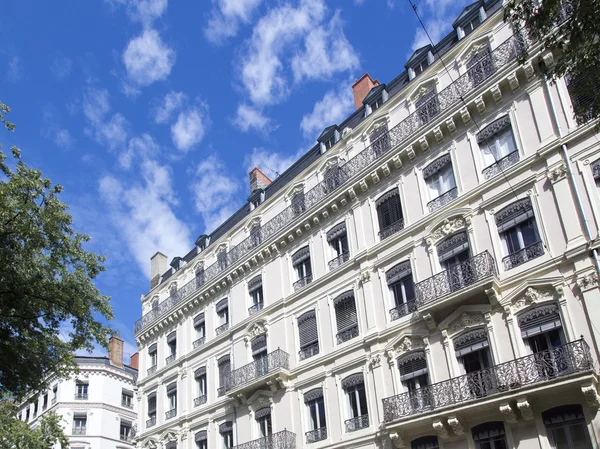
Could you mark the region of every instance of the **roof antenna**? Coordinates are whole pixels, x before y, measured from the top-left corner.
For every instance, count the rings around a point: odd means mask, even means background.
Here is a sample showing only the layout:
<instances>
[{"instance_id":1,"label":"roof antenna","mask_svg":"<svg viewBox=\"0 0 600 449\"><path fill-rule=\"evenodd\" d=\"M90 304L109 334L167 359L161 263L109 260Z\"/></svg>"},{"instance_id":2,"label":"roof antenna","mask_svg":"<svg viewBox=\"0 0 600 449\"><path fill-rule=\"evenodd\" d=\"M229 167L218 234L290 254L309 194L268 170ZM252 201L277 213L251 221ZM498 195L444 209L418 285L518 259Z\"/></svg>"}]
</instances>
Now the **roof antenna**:
<instances>
[{"instance_id":1,"label":"roof antenna","mask_svg":"<svg viewBox=\"0 0 600 449\"><path fill-rule=\"evenodd\" d=\"M264 168L275 175L275 178L278 178L280 175L280 173L270 168L265 166Z\"/></svg>"}]
</instances>

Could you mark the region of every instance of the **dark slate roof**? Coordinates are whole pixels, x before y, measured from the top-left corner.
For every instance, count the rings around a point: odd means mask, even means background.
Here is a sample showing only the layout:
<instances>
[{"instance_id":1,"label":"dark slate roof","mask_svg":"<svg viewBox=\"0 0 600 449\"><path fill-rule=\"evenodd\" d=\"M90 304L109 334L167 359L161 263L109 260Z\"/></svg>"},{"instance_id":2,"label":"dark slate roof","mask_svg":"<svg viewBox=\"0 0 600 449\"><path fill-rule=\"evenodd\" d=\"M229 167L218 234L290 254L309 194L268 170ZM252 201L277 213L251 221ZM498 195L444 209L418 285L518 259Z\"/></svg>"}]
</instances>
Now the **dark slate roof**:
<instances>
[{"instance_id":1,"label":"dark slate roof","mask_svg":"<svg viewBox=\"0 0 600 449\"><path fill-rule=\"evenodd\" d=\"M76 364L81 364L85 363L90 364L95 364L111 366L120 369L119 367L113 365L110 361L109 357L103 356L75 356L73 359ZM123 365L122 369L127 372L137 377L138 370L128 365L124 364Z\"/></svg>"},{"instance_id":2,"label":"dark slate roof","mask_svg":"<svg viewBox=\"0 0 600 449\"><path fill-rule=\"evenodd\" d=\"M483 0L479 0L467 6L462 10L462 11L454 22L452 26L455 28L467 17L471 15L473 12L473 14L478 10L479 6L483 6L484 2Z\"/></svg>"},{"instance_id":3,"label":"dark slate roof","mask_svg":"<svg viewBox=\"0 0 600 449\"><path fill-rule=\"evenodd\" d=\"M414 52L408 60L405 65L405 67L409 67L412 63L419 59L424 55L426 55L429 50L433 50L431 44L428 44L424 46L414 51Z\"/></svg>"},{"instance_id":4,"label":"dark slate roof","mask_svg":"<svg viewBox=\"0 0 600 449\"><path fill-rule=\"evenodd\" d=\"M322 132L317 139L318 142L322 142L328 139L334 132L338 127L336 126L338 125L332 125L327 127L322 131Z\"/></svg>"},{"instance_id":5,"label":"dark slate roof","mask_svg":"<svg viewBox=\"0 0 600 449\"><path fill-rule=\"evenodd\" d=\"M363 101L363 105L368 104L377 99L381 94L383 90L387 88L386 84L380 84L380 85L373 87L371 90L364 99Z\"/></svg>"}]
</instances>

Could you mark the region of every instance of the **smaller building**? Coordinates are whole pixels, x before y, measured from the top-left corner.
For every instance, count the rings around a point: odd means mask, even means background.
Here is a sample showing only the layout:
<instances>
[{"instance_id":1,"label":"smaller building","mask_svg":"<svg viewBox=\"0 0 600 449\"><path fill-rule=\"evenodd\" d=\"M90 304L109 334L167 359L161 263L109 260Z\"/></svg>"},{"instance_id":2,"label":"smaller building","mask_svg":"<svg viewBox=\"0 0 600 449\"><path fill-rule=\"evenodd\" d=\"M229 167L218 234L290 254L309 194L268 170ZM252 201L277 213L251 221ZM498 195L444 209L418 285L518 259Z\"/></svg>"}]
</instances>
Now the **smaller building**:
<instances>
[{"instance_id":1,"label":"smaller building","mask_svg":"<svg viewBox=\"0 0 600 449\"><path fill-rule=\"evenodd\" d=\"M45 412L54 411L63 418L61 422L69 439L71 449L130 449L134 447L133 440L135 434L137 414L134 393L138 370L138 353L132 355L128 366L123 363L123 340L114 336L109 340L109 357L76 356L75 361L80 371L69 378L51 380L48 390L31 395L21 405L17 414L18 418L35 427Z\"/></svg>"}]
</instances>

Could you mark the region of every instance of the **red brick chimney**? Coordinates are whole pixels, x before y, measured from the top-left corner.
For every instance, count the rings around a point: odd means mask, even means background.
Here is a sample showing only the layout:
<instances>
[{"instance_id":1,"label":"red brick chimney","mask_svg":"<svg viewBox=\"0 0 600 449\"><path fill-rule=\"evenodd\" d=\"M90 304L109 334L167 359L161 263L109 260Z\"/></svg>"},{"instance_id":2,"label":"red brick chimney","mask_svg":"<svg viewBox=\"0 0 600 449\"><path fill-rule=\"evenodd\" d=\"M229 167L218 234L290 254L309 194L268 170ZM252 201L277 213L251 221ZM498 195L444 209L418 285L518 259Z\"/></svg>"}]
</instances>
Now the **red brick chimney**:
<instances>
[{"instance_id":1,"label":"red brick chimney","mask_svg":"<svg viewBox=\"0 0 600 449\"><path fill-rule=\"evenodd\" d=\"M110 337L109 342L109 359L113 365L119 367L123 367L123 351L124 343L122 339L115 335Z\"/></svg>"},{"instance_id":2,"label":"red brick chimney","mask_svg":"<svg viewBox=\"0 0 600 449\"><path fill-rule=\"evenodd\" d=\"M354 83L352 87L354 95L354 100L356 109L360 108L364 99L371 90L372 88L377 86L380 84L378 80L373 80L367 72L361 78Z\"/></svg>"},{"instance_id":3,"label":"red brick chimney","mask_svg":"<svg viewBox=\"0 0 600 449\"><path fill-rule=\"evenodd\" d=\"M250 182L250 191L251 193L258 189L263 189L273 182L258 168L256 167L249 172Z\"/></svg>"},{"instance_id":4,"label":"red brick chimney","mask_svg":"<svg viewBox=\"0 0 600 449\"><path fill-rule=\"evenodd\" d=\"M130 360L130 364L128 365L132 368L137 369L135 370L139 369L139 352L134 353L136 354L131 355Z\"/></svg>"}]
</instances>

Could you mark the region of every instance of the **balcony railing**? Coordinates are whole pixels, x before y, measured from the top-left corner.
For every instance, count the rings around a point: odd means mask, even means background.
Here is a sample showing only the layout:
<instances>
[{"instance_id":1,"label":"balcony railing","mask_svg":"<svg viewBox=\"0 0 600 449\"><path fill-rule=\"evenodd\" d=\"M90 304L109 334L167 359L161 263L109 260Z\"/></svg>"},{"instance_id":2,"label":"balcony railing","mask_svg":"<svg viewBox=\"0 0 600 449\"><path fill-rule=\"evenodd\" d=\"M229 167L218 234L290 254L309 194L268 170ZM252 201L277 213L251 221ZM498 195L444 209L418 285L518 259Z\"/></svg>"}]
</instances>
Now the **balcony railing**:
<instances>
[{"instance_id":1,"label":"balcony railing","mask_svg":"<svg viewBox=\"0 0 600 449\"><path fill-rule=\"evenodd\" d=\"M551 349L517 359L482 370L451 379L395 396L383 399L384 421L389 422L404 417L431 411L439 408L471 401L520 389L528 385L535 385L557 378L593 369L593 363L587 343L582 339Z\"/></svg>"},{"instance_id":2,"label":"balcony railing","mask_svg":"<svg viewBox=\"0 0 600 449\"><path fill-rule=\"evenodd\" d=\"M148 376L156 372L157 368L157 365L154 365L149 368L148 368L147 372Z\"/></svg>"},{"instance_id":3,"label":"balcony railing","mask_svg":"<svg viewBox=\"0 0 600 449\"><path fill-rule=\"evenodd\" d=\"M337 334L337 344L341 344L351 339L358 337L359 333L359 331L358 324L355 324L355 325Z\"/></svg>"},{"instance_id":4,"label":"balcony railing","mask_svg":"<svg viewBox=\"0 0 600 449\"><path fill-rule=\"evenodd\" d=\"M413 299L406 302L390 310L390 317L392 321L396 320L411 313L417 312L417 301Z\"/></svg>"},{"instance_id":5,"label":"balcony railing","mask_svg":"<svg viewBox=\"0 0 600 449\"><path fill-rule=\"evenodd\" d=\"M440 209L451 202L458 198L458 192L457 187L453 187L455 188L449 190L428 203L428 209L430 213L432 213Z\"/></svg>"},{"instance_id":6,"label":"balcony railing","mask_svg":"<svg viewBox=\"0 0 600 449\"><path fill-rule=\"evenodd\" d=\"M201 337L193 342L193 348L195 349L201 346L205 343L205 337Z\"/></svg>"},{"instance_id":7,"label":"balcony railing","mask_svg":"<svg viewBox=\"0 0 600 449\"><path fill-rule=\"evenodd\" d=\"M383 240L392 235L404 229L404 220L403 218L398 221L387 227L379 231L379 236L381 240Z\"/></svg>"},{"instance_id":8,"label":"balcony railing","mask_svg":"<svg viewBox=\"0 0 600 449\"><path fill-rule=\"evenodd\" d=\"M279 349L277 349L263 357L237 369L225 375L223 386L218 388L218 393L220 397L226 392L248 383L280 369L289 369L289 354Z\"/></svg>"},{"instance_id":9,"label":"balcony railing","mask_svg":"<svg viewBox=\"0 0 600 449\"><path fill-rule=\"evenodd\" d=\"M255 304L248 309L249 315L250 316L251 316L259 312L263 309L264 303L265 302L261 301Z\"/></svg>"},{"instance_id":10,"label":"balcony railing","mask_svg":"<svg viewBox=\"0 0 600 449\"><path fill-rule=\"evenodd\" d=\"M235 446L231 449L296 449L296 435L293 433L285 430L280 432L274 433L265 437Z\"/></svg>"},{"instance_id":11,"label":"balcony railing","mask_svg":"<svg viewBox=\"0 0 600 449\"><path fill-rule=\"evenodd\" d=\"M207 397L206 395L202 395L194 399L194 406L196 407L206 403L207 401Z\"/></svg>"},{"instance_id":12,"label":"balcony railing","mask_svg":"<svg viewBox=\"0 0 600 449\"><path fill-rule=\"evenodd\" d=\"M173 354L169 356L165 359L165 364L168 365L172 363L176 360L176 354Z\"/></svg>"},{"instance_id":13,"label":"balcony railing","mask_svg":"<svg viewBox=\"0 0 600 449\"><path fill-rule=\"evenodd\" d=\"M543 255L544 253L543 243L539 241L535 243L530 245L503 258L503 262L505 270L509 270L530 260L534 259Z\"/></svg>"},{"instance_id":14,"label":"balcony railing","mask_svg":"<svg viewBox=\"0 0 600 449\"><path fill-rule=\"evenodd\" d=\"M74 398L77 400L87 400L88 398L88 393L75 393Z\"/></svg>"},{"instance_id":15,"label":"balcony railing","mask_svg":"<svg viewBox=\"0 0 600 449\"><path fill-rule=\"evenodd\" d=\"M170 419L176 416L177 414L177 409L175 408L172 409L165 412L165 419Z\"/></svg>"},{"instance_id":16,"label":"balcony railing","mask_svg":"<svg viewBox=\"0 0 600 449\"><path fill-rule=\"evenodd\" d=\"M312 275L309 275L297 281L293 284L294 291L296 291L304 287L310 283L312 282Z\"/></svg>"},{"instance_id":17,"label":"balcony railing","mask_svg":"<svg viewBox=\"0 0 600 449\"><path fill-rule=\"evenodd\" d=\"M53 405L57 403L57 398L55 397L54 396L51 400L51 404Z\"/></svg>"},{"instance_id":18,"label":"balcony railing","mask_svg":"<svg viewBox=\"0 0 600 449\"><path fill-rule=\"evenodd\" d=\"M327 438L327 429L326 427L322 427L317 429L309 431L305 433L307 443L312 443L324 440Z\"/></svg>"},{"instance_id":19,"label":"balcony railing","mask_svg":"<svg viewBox=\"0 0 600 449\"><path fill-rule=\"evenodd\" d=\"M369 427L369 418L368 413L354 418L349 419L345 421L346 431L351 432L365 428Z\"/></svg>"},{"instance_id":20,"label":"balcony railing","mask_svg":"<svg viewBox=\"0 0 600 449\"><path fill-rule=\"evenodd\" d=\"M315 206L334 191L339 190L342 185L393 149L408 142L414 135L444 112L457 105L475 93L477 87L491 77L499 70L516 60L526 48L525 40L520 36L513 36L502 43L485 57L489 59L488 67L480 76L474 77L467 72L435 96L436 107L432 109L429 102L415 111L346 163L338 167L338 171L305 193L301 209L295 205L291 205L269 221L262 225L258 233L261 242L265 242ZM203 279L193 279L179 288L176 293L147 313L135 323L133 332L137 333L160 316L167 312L180 302L220 275L229 267L256 249L256 241L257 237L253 234L232 248L227 254L227 263L214 263L205 269Z\"/></svg>"},{"instance_id":21,"label":"balcony railing","mask_svg":"<svg viewBox=\"0 0 600 449\"><path fill-rule=\"evenodd\" d=\"M146 420L146 428L150 428L156 425L156 417L154 416Z\"/></svg>"},{"instance_id":22,"label":"balcony railing","mask_svg":"<svg viewBox=\"0 0 600 449\"><path fill-rule=\"evenodd\" d=\"M226 323L220 326L215 329L215 332L217 336L225 332L229 329L229 323Z\"/></svg>"},{"instance_id":23,"label":"balcony railing","mask_svg":"<svg viewBox=\"0 0 600 449\"><path fill-rule=\"evenodd\" d=\"M78 428L73 428L72 431L72 435L86 435L86 428L84 427L80 427Z\"/></svg>"},{"instance_id":24,"label":"balcony railing","mask_svg":"<svg viewBox=\"0 0 600 449\"><path fill-rule=\"evenodd\" d=\"M337 268L349 260L350 255L349 252L345 252L343 253L342 253L338 256L330 261L328 263L329 270L333 270Z\"/></svg>"},{"instance_id":25,"label":"balcony railing","mask_svg":"<svg viewBox=\"0 0 600 449\"><path fill-rule=\"evenodd\" d=\"M121 434L120 437L120 439L121 441L130 442L132 441L132 436L130 435L125 435Z\"/></svg>"},{"instance_id":26,"label":"balcony railing","mask_svg":"<svg viewBox=\"0 0 600 449\"><path fill-rule=\"evenodd\" d=\"M486 278L497 275L495 259L486 251L477 255L421 282L415 284L415 291L417 304L419 307L455 292Z\"/></svg>"},{"instance_id":27,"label":"balcony railing","mask_svg":"<svg viewBox=\"0 0 600 449\"><path fill-rule=\"evenodd\" d=\"M499 174L511 166L516 164L519 160L519 155L518 151L513 151L507 155L502 158L498 160L493 164L485 168L482 172L485 179L489 179Z\"/></svg>"},{"instance_id":28,"label":"balcony railing","mask_svg":"<svg viewBox=\"0 0 600 449\"><path fill-rule=\"evenodd\" d=\"M130 401L122 401L121 403L123 408L128 408L132 409L133 407L133 403Z\"/></svg>"},{"instance_id":29,"label":"balcony railing","mask_svg":"<svg viewBox=\"0 0 600 449\"><path fill-rule=\"evenodd\" d=\"M299 351L299 360L303 360L311 357L318 354L319 352L319 344L318 342L308 346L307 346Z\"/></svg>"}]
</instances>

